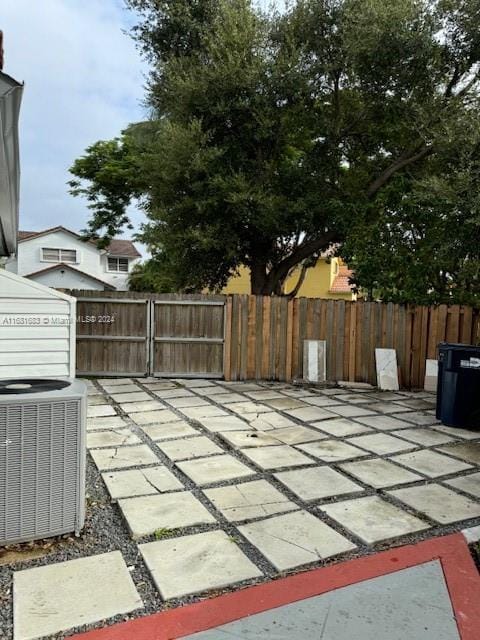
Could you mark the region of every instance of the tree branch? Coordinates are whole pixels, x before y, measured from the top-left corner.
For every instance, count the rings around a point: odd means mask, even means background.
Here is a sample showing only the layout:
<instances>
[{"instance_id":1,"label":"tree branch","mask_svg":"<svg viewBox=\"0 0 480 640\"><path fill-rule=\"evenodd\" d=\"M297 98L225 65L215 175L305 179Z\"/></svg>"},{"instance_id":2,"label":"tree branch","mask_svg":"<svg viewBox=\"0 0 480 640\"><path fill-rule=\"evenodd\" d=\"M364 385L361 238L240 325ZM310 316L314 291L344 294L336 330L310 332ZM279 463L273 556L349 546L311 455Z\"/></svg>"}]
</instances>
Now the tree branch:
<instances>
[{"instance_id":1,"label":"tree branch","mask_svg":"<svg viewBox=\"0 0 480 640\"><path fill-rule=\"evenodd\" d=\"M407 166L411 165L429 155L433 152L433 146L421 145L423 146L412 152L406 152L403 154L378 176L368 187L367 194L369 198L373 198L377 193L388 181L393 175Z\"/></svg>"},{"instance_id":2,"label":"tree branch","mask_svg":"<svg viewBox=\"0 0 480 640\"><path fill-rule=\"evenodd\" d=\"M266 279L265 283L264 294L269 295L273 291L277 283L285 279L291 269L320 250L324 249L333 243L339 241L338 233L334 231L328 231L321 236L314 239L305 241L294 251L271 270Z\"/></svg>"},{"instance_id":3,"label":"tree branch","mask_svg":"<svg viewBox=\"0 0 480 640\"><path fill-rule=\"evenodd\" d=\"M305 279L308 268L310 268L304 260L302 266L301 271L297 282L294 288L289 292L285 292L285 295L290 298L295 298L298 293Z\"/></svg>"}]
</instances>

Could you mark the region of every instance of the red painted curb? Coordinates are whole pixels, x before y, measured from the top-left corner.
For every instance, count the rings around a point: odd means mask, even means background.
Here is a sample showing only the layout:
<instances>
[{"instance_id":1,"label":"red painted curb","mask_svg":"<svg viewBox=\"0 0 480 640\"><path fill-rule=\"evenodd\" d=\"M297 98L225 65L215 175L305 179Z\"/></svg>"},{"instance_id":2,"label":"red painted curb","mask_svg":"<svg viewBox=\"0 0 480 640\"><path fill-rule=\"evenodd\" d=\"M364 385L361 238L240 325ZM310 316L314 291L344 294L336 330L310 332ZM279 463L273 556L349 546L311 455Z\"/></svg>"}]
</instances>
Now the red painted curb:
<instances>
[{"instance_id":1,"label":"red painted curb","mask_svg":"<svg viewBox=\"0 0 480 640\"><path fill-rule=\"evenodd\" d=\"M193 604L73 636L78 640L171 640L231 622L241 618L353 584L437 559L441 562L461 638L465 640L480 640L480 576L475 566L462 533L434 539L325 567L301 573L296 575L247 588Z\"/></svg>"}]
</instances>

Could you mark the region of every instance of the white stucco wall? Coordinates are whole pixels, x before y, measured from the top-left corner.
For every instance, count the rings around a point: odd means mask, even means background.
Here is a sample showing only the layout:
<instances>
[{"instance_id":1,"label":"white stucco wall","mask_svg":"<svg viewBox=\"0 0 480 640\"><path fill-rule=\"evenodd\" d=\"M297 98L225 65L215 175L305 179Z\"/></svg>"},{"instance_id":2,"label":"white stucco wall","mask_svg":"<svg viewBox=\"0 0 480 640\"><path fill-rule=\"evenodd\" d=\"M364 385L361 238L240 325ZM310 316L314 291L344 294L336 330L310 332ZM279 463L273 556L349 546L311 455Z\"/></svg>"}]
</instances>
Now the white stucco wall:
<instances>
[{"instance_id":1,"label":"white stucco wall","mask_svg":"<svg viewBox=\"0 0 480 640\"><path fill-rule=\"evenodd\" d=\"M49 287L61 289L89 289L102 291L106 288L101 283L94 280L87 275L78 274L68 269L56 269L56 270L30 277L29 279Z\"/></svg>"},{"instance_id":2,"label":"white stucco wall","mask_svg":"<svg viewBox=\"0 0 480 640\"><path fill-rule=\"evenodd\" d=\"M57 231L52 233L19 242L17 259L9 261L6 266L6 270L25 276L52 266L56 263L42 261L42 248L77 250L77 262L70 265L75 268L103 281L113 286L118 290L128 290L128 274L107 271L107 257L105 253L97 249L93 244L85 243L71 234L61 231ZM103 286L68 270L62 274L58 269L45 274L34 276L34 280L47 286L59 288L81 288L103 290ZM129 260L129 272L138 260Z\"/></svg>"}]
</instances>

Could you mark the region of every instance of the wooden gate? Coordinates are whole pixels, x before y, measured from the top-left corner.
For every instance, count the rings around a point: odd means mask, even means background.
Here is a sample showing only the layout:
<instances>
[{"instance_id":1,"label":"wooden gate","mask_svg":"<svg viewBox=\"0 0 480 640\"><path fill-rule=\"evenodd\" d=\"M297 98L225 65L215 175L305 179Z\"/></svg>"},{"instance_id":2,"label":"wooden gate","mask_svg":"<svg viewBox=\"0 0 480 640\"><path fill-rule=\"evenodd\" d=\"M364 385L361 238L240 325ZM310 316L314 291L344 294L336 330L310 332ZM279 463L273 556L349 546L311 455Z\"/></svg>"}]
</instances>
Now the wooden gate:
<instances>
[{"instance_id":1,"label":"wooden gate","mask_svg":"<svg viewBox=\"0 0 480 640\"><path fill-rule=\"evenodd\" d=\"M77 375L108 376L114 375L125 376L144 376L148 373L150 342L150 302L147 298L105 297L95 292L96 296L77 297Z\"/></svg>"},{"instance_id":2,"label":"wooden gate","mask_svg":"<svg viewBox=\"0 0 480 640\"><path fill-rule=\"evenodd\" d=\"M169 299L152 299L151 319L150 374L159 377L182 377L221 378L224 374L225 319L225 302L223 298L196 296L169 296Z\"/></svg>"}]
</instances>

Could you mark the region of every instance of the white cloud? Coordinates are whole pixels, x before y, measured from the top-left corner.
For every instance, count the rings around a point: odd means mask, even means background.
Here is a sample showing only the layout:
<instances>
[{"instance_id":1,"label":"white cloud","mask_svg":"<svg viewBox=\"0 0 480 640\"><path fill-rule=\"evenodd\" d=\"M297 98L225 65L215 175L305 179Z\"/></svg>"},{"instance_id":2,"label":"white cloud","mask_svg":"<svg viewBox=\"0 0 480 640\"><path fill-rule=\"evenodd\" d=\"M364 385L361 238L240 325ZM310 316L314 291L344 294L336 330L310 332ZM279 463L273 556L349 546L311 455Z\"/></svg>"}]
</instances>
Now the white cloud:
<instances>
[{"instance_id":1,"label":"white cloud","mask_svg":"<svg viewBox=\"0 0 480 640\"><path fill-rule=\"evenodd\" d=\"M87 146L99 139L108 139L117 135L129 123L142 119L145 114L141 105L146 68L131 38L126 33L134 17L123 7L122 0L1 0L0 27L4 32L5 72L26 83L21 115L21 229L39 229L60 224L76 229L83 228L88 217L86 202L69 195L66 183L69 178L68 168ZM137 222L142 218L139 212L135 217Z\"/></svg>"}]
</instances>

